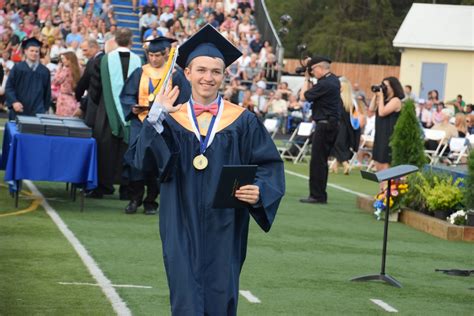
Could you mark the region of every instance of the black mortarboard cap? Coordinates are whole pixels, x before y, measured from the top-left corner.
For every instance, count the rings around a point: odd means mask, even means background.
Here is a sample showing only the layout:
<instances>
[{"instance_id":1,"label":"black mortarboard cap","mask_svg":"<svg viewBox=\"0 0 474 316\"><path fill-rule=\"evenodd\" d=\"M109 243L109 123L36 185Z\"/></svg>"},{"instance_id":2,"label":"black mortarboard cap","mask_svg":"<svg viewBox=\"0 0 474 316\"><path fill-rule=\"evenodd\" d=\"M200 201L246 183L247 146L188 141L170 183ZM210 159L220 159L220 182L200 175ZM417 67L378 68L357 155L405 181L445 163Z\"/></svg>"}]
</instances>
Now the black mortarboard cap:
<instances>
[{"instance_id":1,"label":"black mortarboard cap","mask_svg":"<svg viewBox=\"0 0 474 316\"><path fill-rule=\"evenodd\" d=\"M33 37L31 38L29 38L23 41L22 44L21 43L23 49L26 49L31 46L37 47L41 47L42 45L41 41Z\"/></svg>"},{"instance_id":2,"label":"black mortarboard cap","mask_svg":"<svg viewBox=\"0 0 474 316\"><path fill-rule=\"evenodd\" d=\"M190 62L193 58L201 56L206 56L223 59L226 68L230 65L242 55L241 51L237 48L210 24L207 24L202 28L179 47L179 54L177 60L177 64L184 69Z\"/></svg>"},{"instance_id":3,"label":"black mortarboard cap","mask_svg":"<svg viewBox=\"0 0 474 316\"><path fill-rule=\"evenodd\" d=\"M323 56L316 55L311 57L311 60L308 66L311 67L313 65L317 64L321 62L328 62L330 65L332 61L330 58Z\"/></svg>"},{"instance_id":4,"label":"black mortarboard cap","mask_svg":"<svg viewBox=\"0 0 474 316\"><path fill-rule=\"evenodd\" d=\"M149 42L148 51L154 53L162 51L170 47L172 43L177 41L178 40L161 36L144 42Z\"/></svg>"}]
</instances>

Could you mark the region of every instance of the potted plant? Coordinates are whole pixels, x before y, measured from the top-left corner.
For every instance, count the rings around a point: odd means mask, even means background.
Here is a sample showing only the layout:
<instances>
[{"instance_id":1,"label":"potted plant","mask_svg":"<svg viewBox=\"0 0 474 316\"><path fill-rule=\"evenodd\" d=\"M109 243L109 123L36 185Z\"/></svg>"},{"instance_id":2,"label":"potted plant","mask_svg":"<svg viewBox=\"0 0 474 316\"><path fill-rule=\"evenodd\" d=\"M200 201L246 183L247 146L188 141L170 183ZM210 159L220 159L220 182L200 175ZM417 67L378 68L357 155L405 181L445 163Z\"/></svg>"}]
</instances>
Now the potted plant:
<instances>
[{"instance_id":1,"label":"potted plant","mask_svg":"<svg viewBox=\"0 0 474 316\"><path fill-rule=\"evenodd\" d=\"M434 184L432 187L426 179L422 180L423 184L417 186L426 201L426 204L429 212L433 213L435 217L445 220L457 208L459 208L463 199L463 195L459 185L462 181L461 177L454 181L452 177L439 178L435 175L434 180Z\"/></svg>"},{"instance_id":2,"label":"potted plant","mask_svg":"<svg viewBox=\"0 0 474 316\"><path fill-rule=\"evenodd\" d=\"M408 207L416 211L421 212L428 215L432 215L432 213L428 211L426 200L420 189L425 186L431 188L435 186L435 178L438 180L448 179L450 174L444 173L436 172L429 169L424 169L419 172L411 174L407 177L407 184L409 185L410 189L403 198L402 203L404 207Z\"/></svg>"},{"instance_id":3,"label":"potted plant","mask_svg":"<svg viewBox=\"0 0 474 316\"><path fill-rule=\"evenodd\" d=\"M389 204L390 208L389 221L398 221L399 214L401 210L401 201L403 197L408 191L408 185L404 179L398 179L393 181L391 187ZM381 220L384 216L386 208L387 202L387 188L380 192L375 196L375 200L373 205L375 209L374 213L377 220Z\"/></svg>"}]
</instances>

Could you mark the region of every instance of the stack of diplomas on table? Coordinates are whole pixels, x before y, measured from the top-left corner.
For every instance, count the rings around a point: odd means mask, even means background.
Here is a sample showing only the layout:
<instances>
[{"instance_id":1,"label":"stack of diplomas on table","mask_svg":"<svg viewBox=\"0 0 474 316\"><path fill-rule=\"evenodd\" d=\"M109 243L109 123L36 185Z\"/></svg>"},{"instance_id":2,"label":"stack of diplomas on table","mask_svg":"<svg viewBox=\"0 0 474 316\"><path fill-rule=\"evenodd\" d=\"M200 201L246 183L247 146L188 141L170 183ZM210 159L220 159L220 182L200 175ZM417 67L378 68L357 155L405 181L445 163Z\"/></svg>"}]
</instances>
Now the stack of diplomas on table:
<instances>
[{"instance_id":1,"label":"stack of diplomas on table","mask_svg":"<svg viewBox=\"0 0 474 316\"><path fill-rule=\"evenodd\" d=\"M16 120L17 130L22 133L37 134L44 134L44 126L41 121L38 117L26 116L21 116L17 115Z\"/></svg>"},{"instance_id":2,"label":"stack of diplomas on table","mask_svg":"<svg viewBox=\"0 0 474 316\"><path fill-rule=\"evenodd\" d=\"M73 117L64 117L47 114L37 114L36 117L18 115L16 118L17 130L22 133L38 134L54 136L88 138L92 137L92 129L87 126L81 119Z\"/></svg>"},{"instance_id":3,"label":"stack of diplomas on table","mask_svg":"<svg viewBox=\"0 0 474 316\"><path fill-rule=\"evenodd\" d=\"M68 130L67 128L64 124L62 120L53 119L47 118L40 118L41 121L45 128L45 132L44 133L45 135L56 136L62 136L67 137L68 135Z\"/></svg>"}]
</instances>

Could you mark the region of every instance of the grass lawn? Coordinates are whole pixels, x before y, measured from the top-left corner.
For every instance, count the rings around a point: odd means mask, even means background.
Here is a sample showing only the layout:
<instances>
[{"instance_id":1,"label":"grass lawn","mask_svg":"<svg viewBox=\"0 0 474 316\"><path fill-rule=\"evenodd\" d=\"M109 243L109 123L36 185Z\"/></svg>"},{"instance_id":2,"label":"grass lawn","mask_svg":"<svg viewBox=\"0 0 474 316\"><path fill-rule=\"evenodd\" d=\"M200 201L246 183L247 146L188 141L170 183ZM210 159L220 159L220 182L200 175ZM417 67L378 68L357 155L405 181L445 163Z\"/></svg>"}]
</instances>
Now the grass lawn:
<instances>
[{"instance_id":1,"label":"grass lawn","mask_svg":"<svg viewBox=\"0 0 474 316\"><path fill-rule=\"evenodd\" d=\"M239 315L330 315L353 314L375 315L386 313L369 299L381 299L405 315L472 315L474 308L474 278L449 276L433 272L435 268L474 269L474 244L441 240L399 223L390 223L387 272L403 284L404 288L400 289L375 282L348 282L351 277L380 272L382 222L355 208L355 196L329 187L329 204L322 206L299 204L298 199L308 194L307 180L287 174L287 193L282 203L272 230L266 235L252 221L247 259L242 272L240 289L250 291L261 300L261 304L252 304L240 296ZM27 314L52 315L109 315L113 313L109 303L98 287L79 285L62 285L57 282L74 282L95 283L72 248L40 206L36 211L21 215L0 217L0 315L23 315ZM161 246L156 218L139 214L126 216L123 212L126 202L118 200L116 195L110 199L86 200L85 212L79 212L79 202L71 203L63 184L36 182L37 186L68 226L87 249L113 284L149 285L152 289L134 288L116 288L134 315L169 315L168 291L161 254ZM360 179L360 174L354 172L349 176L331 174L329 182L360 192L372 195L377 191L377 185ZM6 187L0 186L0 215L13 211L13 204ZM309 174L307 165L286 165L287 169L305 175ZM22 198L20 208L26 208L33 200Z\"/></svg>"}]
</instances>

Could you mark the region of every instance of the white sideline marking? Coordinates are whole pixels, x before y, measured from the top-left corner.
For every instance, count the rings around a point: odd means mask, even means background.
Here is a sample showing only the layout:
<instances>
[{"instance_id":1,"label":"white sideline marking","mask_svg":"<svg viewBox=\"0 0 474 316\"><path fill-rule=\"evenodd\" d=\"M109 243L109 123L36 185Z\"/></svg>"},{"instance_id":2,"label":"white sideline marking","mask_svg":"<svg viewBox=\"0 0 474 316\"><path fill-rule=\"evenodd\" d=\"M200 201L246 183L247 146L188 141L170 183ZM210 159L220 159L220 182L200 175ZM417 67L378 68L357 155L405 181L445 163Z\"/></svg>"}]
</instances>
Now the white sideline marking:
<instances>
[{"instance_id":1,"label":"white sideline marking","mask_svg":"<svg viewBox=\"0 0 474 316\"><path fill-rule=\"evenodd\" d=\"M239 293L251 303L261 303L260 299L259 299L255 296L249 291L244 290L240 290Z\"/></svg>"},{"instance_id":2,"label":"white sideline marking","mask_svg":"<svg viewBox=\"0 0 474 316\"><path fill-rule=\"evenodd\" d=\"M0 131L4 131L4 127L2 126L0 126Z\"/></svg>"},{"instance_id":3,"label":"white sideline marking","mask_svg":"<svg viewBox=\"0 0 474 316\"><path fill-rule=\"evenodd\" d=\"M113 287L120 288L135 288L150 289L153 287L149 286L133 285L129 285L125 284L125 285L116 284L112 284ZM74 282L58 282L58 284L65 285L77 285L96 286L100 286L100 284L92 283Z\"/></svg>"},{"instance_id":4,"label":"white sideline marking","mask_svg":"<svg viewBox=\"0 0 474 316\"><path fill-rule=\"evenodd\" d=\"M352 194L357 196L364 197L370 197L369 195L359 192L348 189L335 184L329 183L328 182L327 186ZM285 173L287 173L291 175L299 177L304 179L309 180L309 177L292 171L286 170L285 169Z\"/></svg>"},{"instance_id":5,"label":"white sideline marking","mask_svg":"<svg viewBox=\"0 0 474 316\"><path fill-rule=\"evenodd\" d=\"M398 310L394 308L388 304L381 300L377 299L370 299L373 303L377 305L383 309L388 312L397 313L398 313Z\"/></svg>"},{"instance_id":6,"label":"white sideline marking","mask_svg":"<svg viewBox=\"0 0 474 316\"><path fill-rule=\"evenodd\" d=\"M51 207L42 194L30 180L24 180L24 182L30 189L32 193L42 198L42 204L46 211L58 228L73 247L87 268L94 279L95 279L105 295L112 305L112 307L117 315L124 316L131 316L132 314L124 301L123 301L114 288L111 282L105 275L93 258L89 254L85 247L80 242L71 230L67 226L55 210Z\"/></svg>"}]
</instances>

